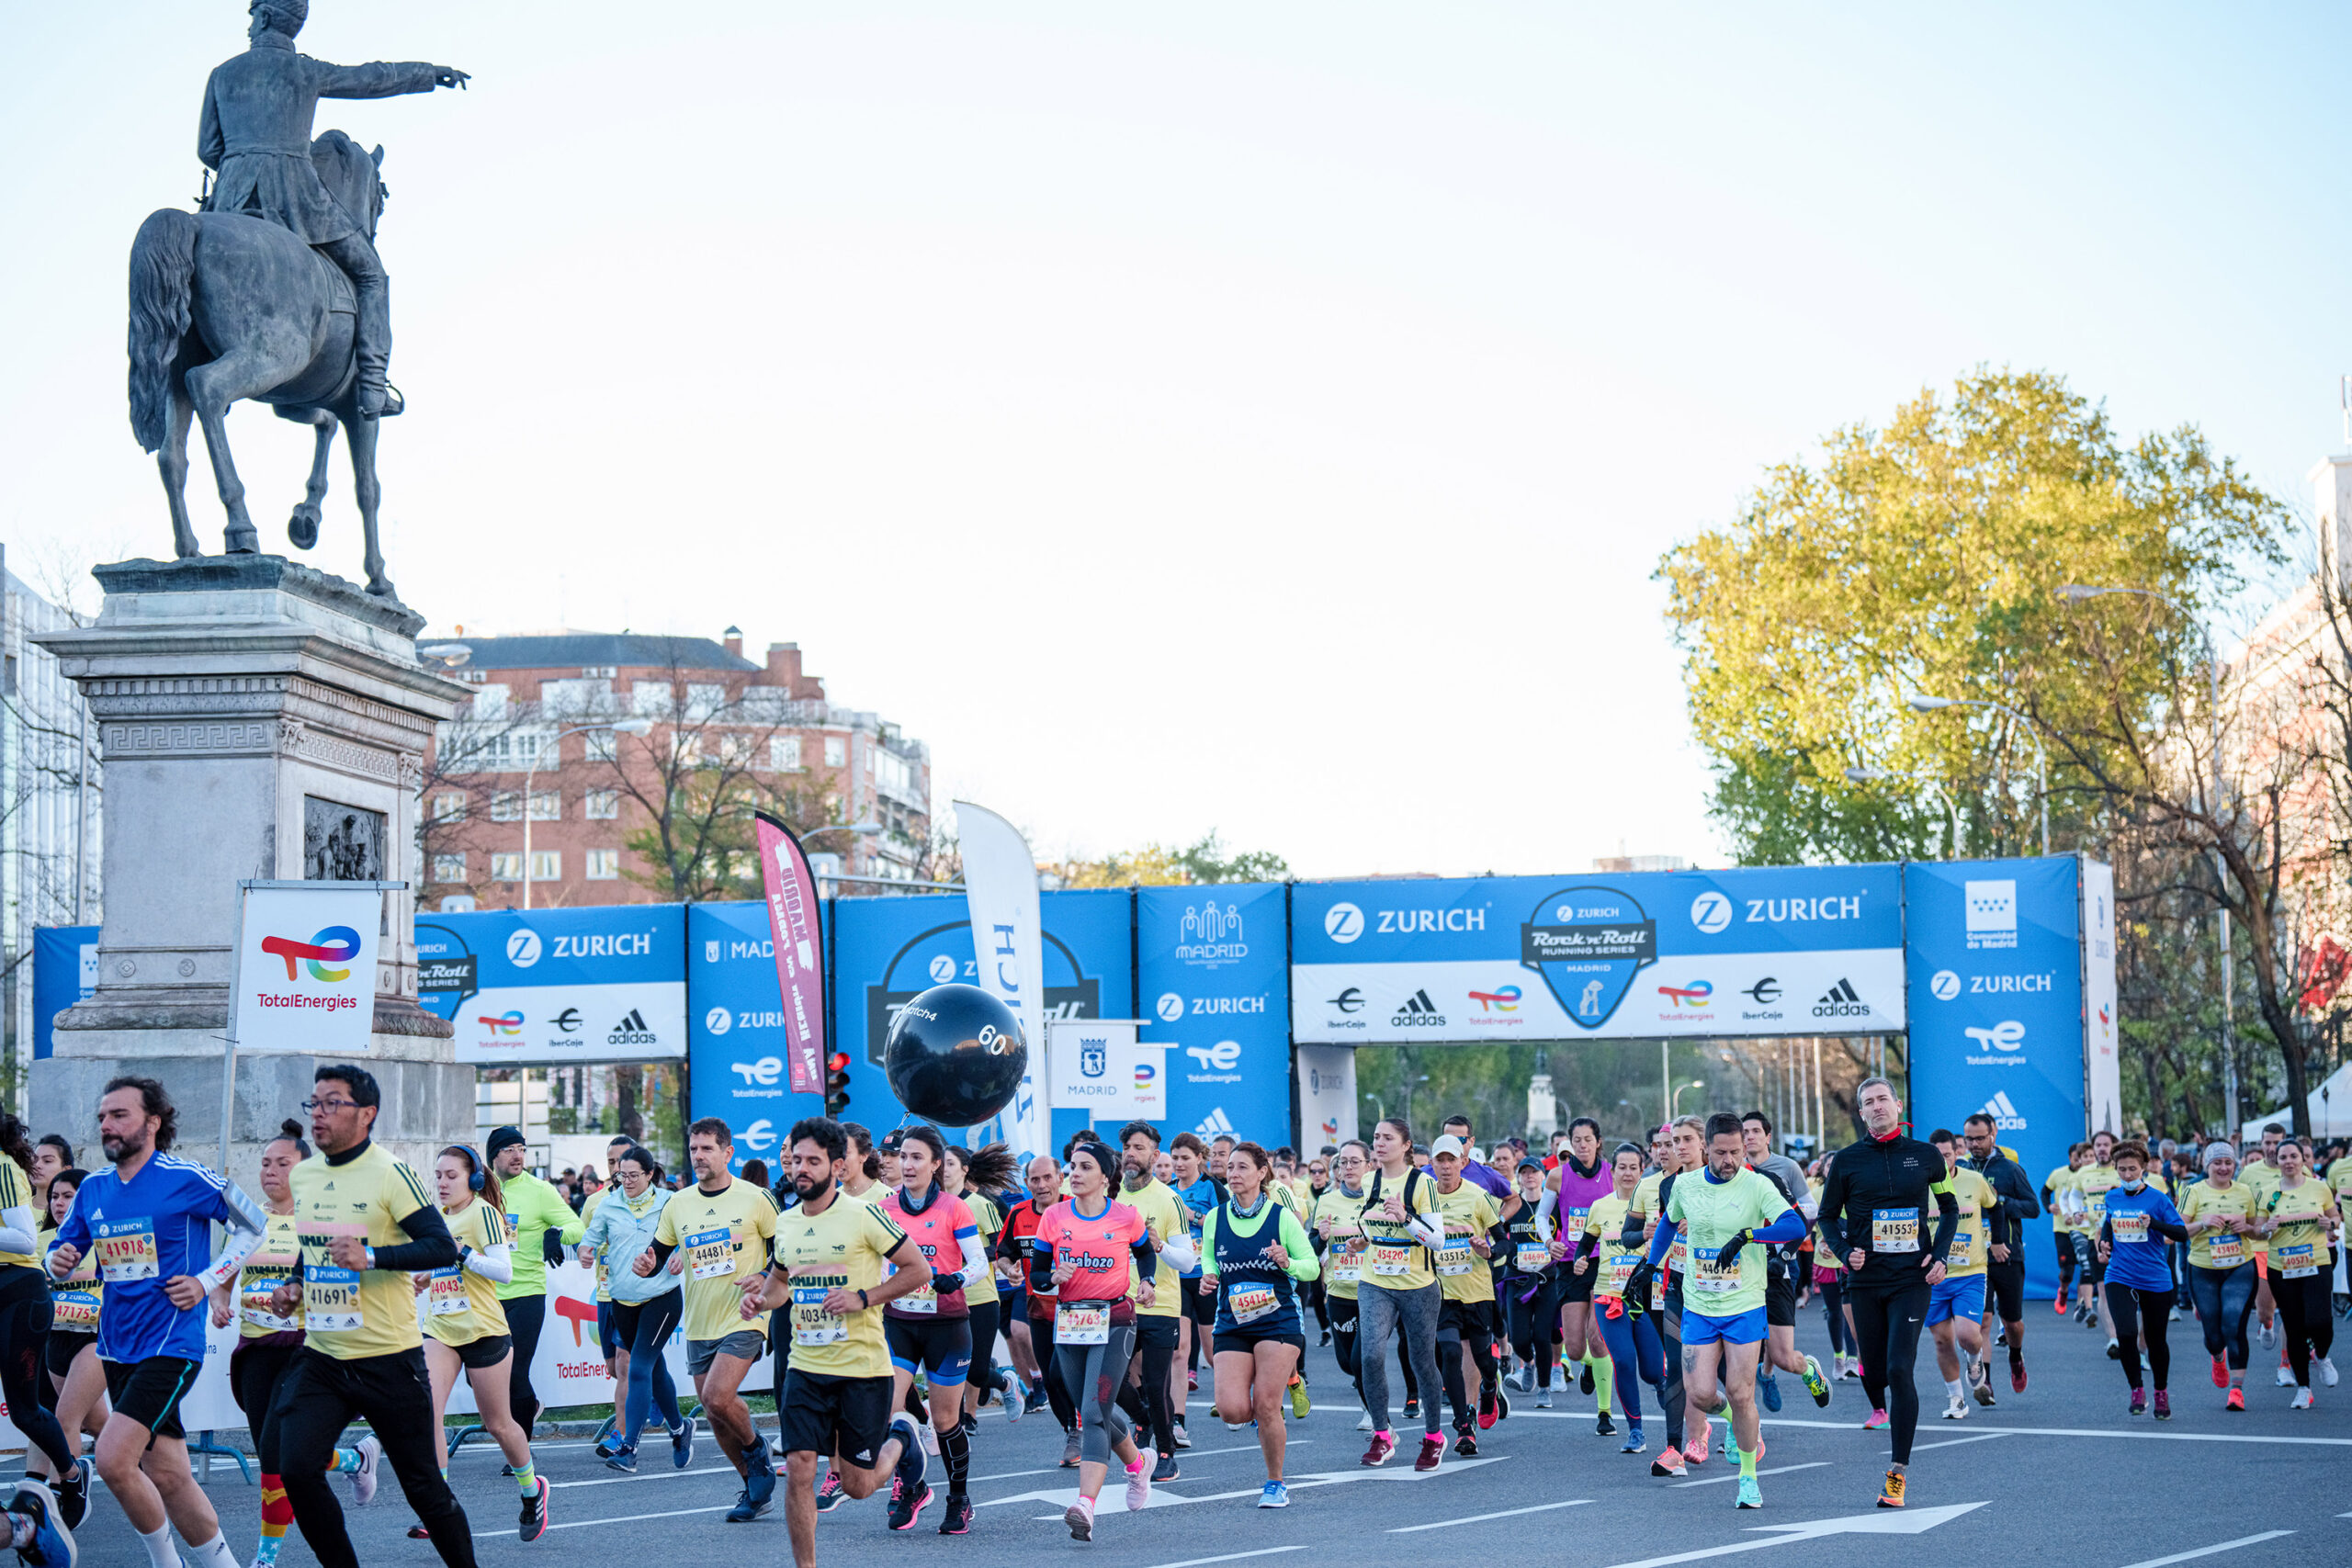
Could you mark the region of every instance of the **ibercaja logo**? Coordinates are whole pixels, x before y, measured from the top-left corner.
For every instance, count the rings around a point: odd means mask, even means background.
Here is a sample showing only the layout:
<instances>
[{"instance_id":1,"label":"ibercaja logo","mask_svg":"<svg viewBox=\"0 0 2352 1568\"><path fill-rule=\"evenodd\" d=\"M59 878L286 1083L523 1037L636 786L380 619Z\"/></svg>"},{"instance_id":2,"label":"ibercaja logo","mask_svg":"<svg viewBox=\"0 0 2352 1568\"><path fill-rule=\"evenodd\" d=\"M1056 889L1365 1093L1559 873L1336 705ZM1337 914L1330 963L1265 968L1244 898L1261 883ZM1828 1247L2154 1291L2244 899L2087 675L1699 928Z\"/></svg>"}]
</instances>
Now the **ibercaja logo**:
<instances>
[{"instance_id":1,"label":"ibercaja logo","mask_svg":"<svg viewBox=\"0 0 2352 1568\"><path fill-rule=\"evenodd\" d=\"M348 980L362 944L358 931L345 925L321 929L308 942L275 935L265 937L260 945L264 953L284 959L289 984L300 979L305 970L310 979L333 986ZM274 993L264 989L257 998L265 1008L311 1008L334 1011L356 1007L358 998L351 993L320 996L301 992Z\"/></svg>"}]
</instances>

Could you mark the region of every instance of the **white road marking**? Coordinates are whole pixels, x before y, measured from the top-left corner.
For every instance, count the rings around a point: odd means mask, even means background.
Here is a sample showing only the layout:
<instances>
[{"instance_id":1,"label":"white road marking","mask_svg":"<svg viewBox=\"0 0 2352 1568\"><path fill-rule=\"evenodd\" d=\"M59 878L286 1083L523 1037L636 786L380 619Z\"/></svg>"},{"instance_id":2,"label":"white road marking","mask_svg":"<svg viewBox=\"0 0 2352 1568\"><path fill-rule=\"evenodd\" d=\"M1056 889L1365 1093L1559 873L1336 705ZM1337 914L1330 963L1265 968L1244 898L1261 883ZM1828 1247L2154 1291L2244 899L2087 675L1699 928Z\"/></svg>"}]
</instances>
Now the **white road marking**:
<instances>
[{"instance_id":1,"label":"white road marking","mask_svg":"<svg viewBox=\"0 0 2352 1568\"><path fill-rule=\"evenodd\" d=\"M1186 1460L1213 1457L1238 1453L1260 1454L1262 1450L1253 1442L1227 1449L1208 1450L1178 1450L1176 1456L1181 1469ZM973 1483L999 1480L1066 1472L1065 1467L1057 1465L969 1478ZM1313 1439L1295 1438L1288 1440L1286 1447L1293 1450L1308 1445ZM1154 1484L1169 1484L1172 1483L1158 1483Z\"/></svg>"},{"instance_id":2,"label":"white road marking","mask_svg":"<svg viewBox=\"0 0 2352 1568\"><path fill-rule=\"evenodd\" d=\"M1285 1477L1285 1485L1293 1492L1311 1487L1369 1482L1414 1483L1430 1481L1447 1473L1463 1472L1506 1461L1509 1456L1497 1455L1448 1461L1438 1472L1417 1472L1408 1468L1388 1471L1369 1468ZM1164 1484L1151 1490L1146 1509L1260 1496L1263 1483L1244 1488L1204 1495L1183 1495L1169 1491ZM1076 1486L1025 1492L977 1504L980 1507L1023 1502L1046 1503L1061 1511L1075 1504L1080 1495ZM1042 1520L1059 1520L1061 1513L1033 1517Z\"/></svg>"},{"instance_id":3,"label":"white road marking","mask_svg":"<svg viewBox=\"0 0 2352 1568\"><path fill-rule=\"evenodd\" d=\"M1676 1483L1669 1490L1731 1483L1741 1479L1735 1469L1731 1473ZM1827 1466L1832 1461L1810 1461L1802 1463L1759 1469L1755 1472L1758 1477Z\"/></svg>"},{"instance_id":4,"label":"white road marking","mask_svg":"<svg viewBox=\"0 0 2352 1568\"><path fill-rule=\"evenodd\" d=\"M2167 1565L2204 1557L2265 1541L2295 1533L2291 1530L2276 1529L2202 1548L2180 1552L2132 1564L2128 1568L2164 1568Z\"/></svg>"},{"instance_id":5,"label":"white road marking","mask_svg":"<svg viewBox=\"0 0 2352 1568\"><path fill-rule=\"evenodd\" d=\"M1259 1549L1253 1551L1192 1559L1155 1566L1155 1568L1200 1568L1204 1565L1309 1549L1303 1544Z\"/></svg>"},{"instance_id":6,"label":"white road marking","mask_svg":"<svg viewBox=\"0 0 2352 1568\"><path fill-rule=\"evenodd\" d=\"M1994 1440L2012 1434L2000 1431L1984 1431L1962 1437L1923 1445L1915 1445L1914 1452L1988 1440Z\"/></svg>"},{"instance_id":7,"label":"white road marking","mask_svg":"<svg viewBox=\"0 0 2352 1568\"><path fill-rule=\"evenodd\" d=\"M548 1528L551 1530L707 1514L715 1512L723 1513L732 1506L732 1503L712 1506L664 1511L583 1520L569 1520L551 1523ZM472 1532L475 1540L515 1535L514 1528L511 1526L503 1529Z\"/></svg>"},{"instance_id":8,"label":"white road marking","mask_svg":"<svg viewBox=\"0 0 2352 1568\"><path fill-rule=\"evenodd\" d=\"M2220 1443L2223 1444L2352 1447L2352 1438L2287 1437L2159 1431L2142 1428L2032 1428L2006 1427L1980 1429L1987 1436L2015 1436ZM1762 1425L1827 1430L1861 1432L1857 1423L1764 1417Z\"/></svg>"},{"instance_id":9,"label":"white road marking","mask_svg":"<svg viewBox=\"0 0 2352 1568\"><path fill-rule=\"evenodd\" d=\"M1499 1511L1458 1518L1390 1529L1385 1533L1412 1533L1590 1504L1594 1499L1576 1499Z\"/></svg>"},{"instance_id":10,"label":"white road marking","mask_svg":"<svg viewBox=\"0 0 2352 1568\"><path fill-rule=\"evenodd\" d=\"M1617 1568L1659 1568L1840 1534L1917 1534L1986 1505L1982 1502L1942 1506L1932 1509L1876 1511L1872 1514L1797 1523L1750 1527L1749 1533L1772 1532L1770 1540L1741 1541L1613 1565Z\"/></svg>"},{"instance_id":11,"label":"white road marking","mask_svg":"<svg viewBox=\"0 0 2352 1568\"><path fill-rule=\"evenodd\" d=\"M731 1477L736 1474L730 1465L685 1471L673 1471L641 1474L622 1474L576 1481L550 1482L552 1487L562 1488L680 1479L714 1474L724 1474Z\"/></svg>"}]
</instances>

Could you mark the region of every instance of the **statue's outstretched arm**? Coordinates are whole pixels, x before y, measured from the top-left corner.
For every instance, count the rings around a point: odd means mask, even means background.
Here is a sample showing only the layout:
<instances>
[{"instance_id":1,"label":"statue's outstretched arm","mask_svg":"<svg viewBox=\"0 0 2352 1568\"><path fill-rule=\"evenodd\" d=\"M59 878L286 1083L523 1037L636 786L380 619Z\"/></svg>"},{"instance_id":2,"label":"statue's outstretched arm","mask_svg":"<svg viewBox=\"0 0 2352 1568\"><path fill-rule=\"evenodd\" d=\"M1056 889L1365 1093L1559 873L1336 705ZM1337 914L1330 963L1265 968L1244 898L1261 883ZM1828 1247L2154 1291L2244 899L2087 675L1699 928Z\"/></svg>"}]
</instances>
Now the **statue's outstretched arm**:
<instances>
[{"instance_id":1,"label":"statue's outstretched arm","mask_svg":"<svg viewBox=\"0 0 2352 1568\"><path fill-rule=\"evenodd\" d=\"M427 62L374 62L355 66L342 66L314 61L318 96L324 97L349 98L374 98L432 91L451 76L462 78L464 73Z\"/></svg>"}]
</instances>

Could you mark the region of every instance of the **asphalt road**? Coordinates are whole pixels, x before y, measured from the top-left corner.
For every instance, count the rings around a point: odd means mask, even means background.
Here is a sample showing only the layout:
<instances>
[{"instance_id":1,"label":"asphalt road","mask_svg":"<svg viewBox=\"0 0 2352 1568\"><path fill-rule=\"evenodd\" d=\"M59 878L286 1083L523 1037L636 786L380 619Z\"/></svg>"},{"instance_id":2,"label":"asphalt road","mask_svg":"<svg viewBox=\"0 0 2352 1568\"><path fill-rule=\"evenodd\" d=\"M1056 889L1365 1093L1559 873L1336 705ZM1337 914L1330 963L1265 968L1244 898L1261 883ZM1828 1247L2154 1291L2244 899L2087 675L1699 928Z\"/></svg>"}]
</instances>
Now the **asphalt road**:
<instances>
[{"instance_id":1,"label":"asphalt road","mask_svg":"<svg viewBox=\"0 0 2352 1568\"><path fill-rule=\"evenodd\" d=\"M1309 1351L1318 1408L1291 1430L1289 1509L1255 1507L1263 1472L1252 1433L1227 1431L1197 1393L1181 1480L1162 1485L1141 1515L1124 1513L1115 1472L1092 1545L1072 1542L1059 1519L1076 1478L1057 1469L1062 1435L1045 1411L1009 1427L992 1406L974 1444L975 1529L962 1539L937 1536L935 1507L907 1535L888 1532L879 1496L820 1517L821 1560L914 1560L1000 1567L1084 1556L1136 1568L1358 1561L1375 1553L1484 1559L1518 1551L1564 1568L1645 1568L1797 1547L1806 1568L1884 1564L1910 1548L1886 1535L1914 1534L1945 1561L2063 1560L2077 1568L2146 1568L2210 1557L2218 1567L2352 1562L2352 1384L2322 1393L2315 1411L2290 1412L2257 1346L2249 1412L2225 1415L2192 1320L2174 1325L2176 1418L2165 1425L2127 1416L2121 1371L2104 1356L2104 1336L2056 1317L2043 1302L2028 1316L2030 1389L2013 1395L1996 1360L1997 1407L1948 1423L1923 1339L1923 1420L1905 1511L1873 1507L1888 1451L1884 1433L1865 1433L1860 1383L1842 1382L1824 1412L1785 1374L1786 1408L1766 1422L1762 1512L1737 1512L1728 1466L1716 1458L1687 1482L1662 1481L1593 1429L1591 1399L1571 1393L1547 1412L1522 1405L1481 1438L1482 1454L1419 1477L1404 1453L1376 1472L1360 1468L1359 1411L1328 1349ZM554 1484L553 1529L528 1547L515 1538L516 1496L493 1449L468 1445L452 1472L484 1564L587 1561L616 1564L788 1562L782 1507L747 1526L722 1520L740 1485L705 1434L692 1469L675 1472L659 1457L635 1478L606 1471L583 1441L542 1443L538 1463ZM390 1477L373 1506L348 1514L365 1563L431 1565L430 1543L404 1539L413 1519ZM107 1568L143 1562L139 1544L102 1489L80 1534L84 1564ZM257 1534L258 1496L231 1465L216 1465L209 1489L242 1562ZM1805 1311L1799 1345L1827 1358L1818 1308ZM315 1562L295 1531L280 1559L289 1568ZM1664 1434L1651 1405L1652 1453Z\"/></svg>"}]
</instances>

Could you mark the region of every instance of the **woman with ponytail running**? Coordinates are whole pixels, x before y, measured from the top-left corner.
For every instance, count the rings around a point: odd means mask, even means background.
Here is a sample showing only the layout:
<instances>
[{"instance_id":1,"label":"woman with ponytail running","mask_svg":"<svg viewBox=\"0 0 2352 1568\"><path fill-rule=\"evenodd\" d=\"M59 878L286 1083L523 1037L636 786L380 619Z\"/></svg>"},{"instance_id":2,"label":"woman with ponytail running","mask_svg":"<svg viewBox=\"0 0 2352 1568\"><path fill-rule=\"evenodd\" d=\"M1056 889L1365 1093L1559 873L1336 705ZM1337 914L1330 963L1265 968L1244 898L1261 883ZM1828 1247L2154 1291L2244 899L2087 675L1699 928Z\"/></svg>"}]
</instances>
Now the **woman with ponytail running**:
<instances>
[{"instance_id":1,"label":"woman with ponytail running","mask_svg":"<svg viewBox=\"0 0 2352 1568\"><path fill-rule=\"evenodd\" d=\"M1592 1201L1580 1245L1573 1253L1572 1270L1591 1279L1593 1315L1614 1366L1614 1389L1622 1397L1630 1430L1620 1452L1637 1455L1647 1449L1639 1388L1645 1382L1656 1390L1664 1408L1664 1347L1654 1317L1639 1299L1627 1300L1628 1283L1644 1258L1637 1224L1632 1240L1624 1239L1634 1195L1643 1178L1644 1154L1636 1145L1621 1144L1612 1157L1611 1193Z\"/></svg>"}]
</instances>

